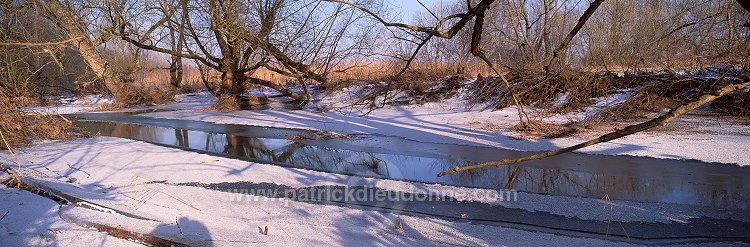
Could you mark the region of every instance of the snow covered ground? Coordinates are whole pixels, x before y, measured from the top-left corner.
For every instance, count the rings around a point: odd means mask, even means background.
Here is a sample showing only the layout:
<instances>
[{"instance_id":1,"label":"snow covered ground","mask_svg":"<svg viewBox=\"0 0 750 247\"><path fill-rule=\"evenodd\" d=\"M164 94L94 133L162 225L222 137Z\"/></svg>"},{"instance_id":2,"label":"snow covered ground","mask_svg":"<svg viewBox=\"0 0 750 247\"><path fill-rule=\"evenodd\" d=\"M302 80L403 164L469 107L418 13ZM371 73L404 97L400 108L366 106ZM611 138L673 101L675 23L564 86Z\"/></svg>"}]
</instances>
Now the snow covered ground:
<instances>
[{"instance_id":1,"label":"snow covered ground","mask_svg":"<svg viewBox=\"0 0 750 247\"><path fill-rule=\"evenodd\" d=\"M495 111L468 110L465 101L455 98L437 103L430 103L420 106L390 106L376 110L365 116L360 116L362 111L352 108L341 108L328 112L319 112L310 110L292 111L266 110L225 112L185 110L147 113L141 115L156 118L194 120L225 124L235 124L302 129L325 130L342 133L363 134L373 134L403 137L423 142L444 143L498 147L515 150L536 151L551 150L579 143L602 134L611 129L593 130L589 133L562 138L527 138L511 129L519 122L514 107ZM731 119L700 113L687 115L668 125L666 130L643 132L607 143L600 144L583 149L578 152L597 154L642 156L672 159L693 159L702 161L750 165L750 156L744 154L750 153L750 125L739 123ZM621 97L612 96L605 99L600 99L598 103L583 112L553 116L543 119L548 122L565 123L570 120L580 119L597 111L603 106L617 102Z\"/></svg>"},{"instance_id":2,"label":"snow covered ground","mask_svg":"<svg viewBox=\"0 0 750 247\"><path fill-rule=\"evenodd\" d=\"M108 96L96 95L90 95L81 97L75 96L71 96L57 97L51 100L58 103L50 106L29 107L24 109L25 111L46 114L67 114L85 112L91 111L97 109L102 106L113 102L112 98Z\"/></svg>"},{"instance_id":3,"label":"snow covered ground","mask_svg":"<svg viewBox=\"0 0 750 247\"><path fill-rule=\"evenodd\" d=\"M58 103L48 106L28 107L23 109L24 111L45 114L71 114L89 112L95 111L105 105L113 103L114 101L111 96L93 95L86 96L73 96L57 97L52 100ZM141 107L136 109L129 109L114 111L117 112L140 110L157 110L166 109L170 110L181 109L198 109L210 106L217 100L207 91L175 95L175 101L169 104L145 107Z\"/></svg>"},{"instance_id":4,"label":"snow covered ground","mask_svg":"<svg viewBox=\"0 0 750 247\"><path fill-rule=\"evenodd\" d=\"M0 220L0 245L71 246L136 244L98 232L87 226L102 225L177 242L201 246L285 245L368 246L413 245L509 246L520 245L571 245L592 246L631 245L618 239L588 238L541 229L516 229L508 226L488 225L344 206L312 204L308 202L248 195L237 201L237 194L188 184L248 183L299 189L317 186L365 186L404 193L465 195L463 200L489 204L538 219L576 219L584 225L616 221L623 229L633 224L651 224L662 229L707 219L737 222L746 225L750 222L750 212L675 204L649 203L543 195L518 192L518 200L512 201L484 196L498 191L357 177L255 163L206 155L119 138L98 137L68 141L45 142L19 151L24 181L83 200L76 205L61 206L46 198L16 189L0 188L0 216L8 211L8 216ZM606 129L564 138L529 138L511 130L518 120L513 108L491 111L470 110L460 97L420 106L389 106L362 117L358 109L345 107L345 97L327 98L318 104L338 106L334 111L318 112L312 108L298 111L267 110L220 112L202 110L215 100L207 92L177 96L176 103L135 110L154 109L175 110L140 114L147 117L204 121L218 123L321 130L345 133L397 136L424 142L500 147L517 150L542 151L571 145L603 133ZM693 159L705 161L750 165L750 126L704 113L697 113L680 118L671 128L646 132L580 150L584 153L643 156L673 159ZM616 95L599 101L582 112L548 117L545 121L561 123L582 118L627 95ZM47 113L66 113L91 110L80 105L76 107L31 110ZM12 164L7 153L0 153L0 163Z\"/></svg>"},{"instance_id":5,"label":"snow covered ground","mask_svg":"<svg viewBox=\"0 0 750 247\"><path fill-rule=\"evenodd\" d=\"M608 246L629 244L596 239L558 235L543 231L532 231L406 215L330 205L320 205L303 202L249 195L240 199L233 193L185 185L190 182L217 183L247 182L257 184L278 184L294 188L328 185L353 186L370 186L394 191L435 194L464 194L467 201L481 201L511 209L519 209L529 215L538 214L598 222L615 221L623 223L655 222L668 226L706 217L750 222L750 213L682 205L630 202L519 193L517 201L491 200L481 197L493 191L436 185L363 178L261 164L222 158L118 138L100 137L62 142L50 142L21 150L19 156L25 180L32 184L85 200L80 206L45 207L44 212L56 212L34 216L43 220L65 220L59 224L91 225L100 224L189 244L203 246L232 246L252 244L283 245L300 245L319 244L328 246L453 245L471 246L556 245ZM0 204L0 209L15 215L26 209L14 203L38 205L43 200L49 205L55 204L47 199L12 189L2 189L0 193L7 196ZM30 243L43 229L35 225L21 225L17 229L29 230L8 241ZM28 218L18 217L0 221L6 227L14 226ZM10 164L10 157L4 155L0 160ZM263 234L267 226L270 234Z\"/></svg>"},{"instance_id":6,"label":"snow covered ground","mask_svg":"<svg viewBox=\"0 0 750 247\"><path fill-rule=\"evenodd\" d=\"M142 246L133 242L110 236L94 229L81 226L64 220L60 215L61 206L53 201L26 191L8 188L0 185L0 246L129 246Z\"/></svg>"}]
</instances>

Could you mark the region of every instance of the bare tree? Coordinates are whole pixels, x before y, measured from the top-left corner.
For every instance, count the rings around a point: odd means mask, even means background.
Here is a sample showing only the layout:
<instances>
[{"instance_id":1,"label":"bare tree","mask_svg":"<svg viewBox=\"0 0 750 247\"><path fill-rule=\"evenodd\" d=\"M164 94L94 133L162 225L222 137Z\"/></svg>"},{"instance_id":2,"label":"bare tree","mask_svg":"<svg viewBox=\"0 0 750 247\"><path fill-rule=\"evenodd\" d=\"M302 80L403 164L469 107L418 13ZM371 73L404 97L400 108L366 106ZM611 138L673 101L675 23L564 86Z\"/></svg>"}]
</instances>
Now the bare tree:
<instances>
[{"instance_id":1,"label":"bare tree","mask_svg":"<svg viewBox=\"0 0 750 247\"><path fill-rule=\"evenodd\" d=\"M85 62L99 79L103 82L107 89L112 92L117 99L120 93L118 86L120 82L113 72L111 67L102 56L98 49L98 46L108 41L111 36L104 27L92 28L88 25L92 24L86 21L83 16L82 9L89 7L85 2L76 5L67 1L64 3L57 0L34 0L33 3L39 13L53 22L61 29L69 39L77 41L71 43L80 53ZM88 32L93 29L99 31L98 35L93 35Z\"/></svg>"},{"instance_id":2,"label":"bare tree","mask_svg":"<svg viewBox=\"0 0 750 247\"><path fill-rule=\"evenodd\" d=\"M237 103L241 103L240 95L246 91L245 83L269 87L302 103L309 101L310 96L306 89L308 80L320 83L325 82L330 71L347 56L352 55L357 48L364 46L356 39L349 39L347 45L342 41L350 28L360 17L358 12L342 5L323 12L319 1L295 1L273 0L243 2L210 0L206 1L196 1L180 0L178 8L172 8L168 2L162 3L161 11L145 12L155 20L149 27L141 28L129 22L126 16L131 15L122 5L111 8L118 24L118 34L122 39L131 43L140 48L181 58L197 60L204 65L221 73L221 81L218 89L214 92L217 97L225 99L234 99ZM296 80L300 84L305 94L301 94L281 84L258 78L253 74L261 67ZM183 46L168 46L152 36L159 30L179 36L183 34L185 39Z\"/></svg>"},{"instance_id":3,"label":"bare tree","mask_svg":"<svg viewBox=\"0 0 750 247\"><path fill-rule=\"evenodd\" d=\"M702 92L683 104L674 108L666 114L642 123L629 126L623 129L612 132L591 140L572 146L552 151L515 159L504 160L459 167L439 173L438 177L462 171L521 162L531 160L544 158L569 152L600 143L609 141L636 133L658 126L663 125L670 121L718 98L738 90L750 86L750 78L746 76L735 79L713 90ZM494 1L490 0L483 0L473 8L468 0L468 11L440 19L434 28L401 23L389 22L366 8L355 3L338 0L327 0L329 1L349 4L367 13L384 26L389 27L395 27L416 32L428 34L417 47L415 53L419 51L432 37L451 38L467 25L469 19L474 21L471 33L471 53L488 64L504 82L510 91L511 85L495 67L481 47L482 35L486 13ZM585 10L574 27L557 46L544 69L549 72L550 66L558 61L578 33L600 5L605 1L595 0ZM448 20L455 18L459 20L445 32L442 25ZM513 95L515 103L519 110L519 115L523 124L521 105L517 98ZM526 11L525 7L516 7L517 13ZM532 43L527 36L521 43ZM545 4L545 12L548 13L550 9L549 4ZM613 19L610 23L616 23L620 19ZM652 3L657 9L659 3ZM746 10L748 5L742 3ZM516 31L517 35L524 32ZM515 40L522 40L518 36ZM512 26L518 27L519 23Z\"/></svg>"},{"instance_id":4,"label":"bare tree","mask_svg":"<svg viewBox=\"0 0 750 247\"><path fill-rule=\"evenodd\" d=\"M591 2L588 8L583 13L575 26L553 52L548 64L544 67L545 71L549 72L550 67L561 55L567 48L572 40L578 33L588 20L602 3L605 1L603 0L596 0Z\"/></svg>"},{"instance_id":5,"label":"bare tree","mask_svg":"<svg viewBox=\"0 0 750 247\"><path fill-rule=\"evenodd\" d=\"M175 16L175 18L170 18L166 23L169 36L170 47L172 51L183 52L183 47L185 42L184 21L184 16ZM183 69L182 58L171 54L169 62L170 82L175 88L180 88L183 77ZM169 13L177 13L178 4L177 0L163 0L160 5L163 14L166 16L173 15Z\"/></svg>"},{"instance_id":6,"label":"bare tree","mask_svg":"<svg viewBox=\"0 0 750 247\"><path fill-rule=\"evenodd\" d=\"M514 91L510 83L502 73L495 66L481 47L482 36L484 29L485 14L495 0L483 0L472 7L470 0L467 4L465 12L453 14L440 18L436 17L436 23L433 27L412 25L401 23L387 21L377 14L363 6L356 3L340 0L325 0L327 1L350 5L366 13L386 27L393 27L402 29L407 31L426 34L423 39L420 36L418 44L412 55L407 61L405 67L397 75L402 74L410 65L413 60L423 47L434 37L449 39L454 37L471 21L473 21L471 32L470 47L471 54L485 62L505 84L517 110L520 123L518 124L524 128L533 128L530 120L523 108L523 104ZM416 33L411 35L419 37ZM453 22L451 26L449 22ZM447 29L446 25L450 25Z\"/></svg>"}]
</instances>

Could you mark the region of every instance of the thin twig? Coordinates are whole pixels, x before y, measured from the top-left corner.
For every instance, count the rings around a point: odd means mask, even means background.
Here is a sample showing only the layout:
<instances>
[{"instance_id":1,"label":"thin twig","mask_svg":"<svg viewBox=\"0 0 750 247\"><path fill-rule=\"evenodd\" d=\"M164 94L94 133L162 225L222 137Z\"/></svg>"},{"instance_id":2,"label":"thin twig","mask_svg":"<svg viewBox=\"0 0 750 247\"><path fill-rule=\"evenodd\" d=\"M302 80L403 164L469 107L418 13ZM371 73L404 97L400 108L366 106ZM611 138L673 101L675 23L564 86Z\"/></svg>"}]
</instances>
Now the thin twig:
<instances>
[{"instance_id":1,"label":"thin twig","mask_svg":"<svg viewBox=\"0 0 750 247\"><path fill-rule=\"evenodd\" d=\"M12 148L8 142L5 138L1 130L0 131L0 138L4 143L4 144L9 151L13 158L13 161L18 164L19 171L21 168L20 162L18 162L16 155Z\"/></svg>"},{"instance_id":2,"label":"thin twig","mask_svg":"<svg viewBox=\"0 0 750 247\"><path fill-rule=\"evenodd\" d=\"M28 42L0 42L0 46L28 46L26 47L35 46L54 46L63 45L78 40L83 39L83 37L76 37L78 38L73 38L57 42L44 42L40 43Z\"/></svg>"}]
</instances>

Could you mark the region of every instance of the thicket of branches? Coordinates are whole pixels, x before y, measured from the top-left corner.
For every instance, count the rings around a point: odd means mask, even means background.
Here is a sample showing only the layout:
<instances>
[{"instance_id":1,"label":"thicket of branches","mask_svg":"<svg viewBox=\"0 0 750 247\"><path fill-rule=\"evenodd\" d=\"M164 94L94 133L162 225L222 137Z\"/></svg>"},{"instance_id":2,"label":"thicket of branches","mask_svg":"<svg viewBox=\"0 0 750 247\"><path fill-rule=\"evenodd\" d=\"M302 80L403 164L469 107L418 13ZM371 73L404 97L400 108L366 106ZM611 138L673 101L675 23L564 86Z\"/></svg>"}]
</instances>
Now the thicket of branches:
<instances>
[{"instance_id":1,"label":"thicket of branches","mask_svg":"<svg viewBox=\"0 0 750 247\"><path fill-rule=\"evenodd\" d=\"M717 63L748 64L747 58L750 53L750 15L736 0L709 1L678 0L660 1L636 0L604 0L572 40L568 48L561 52L562 64L579 69L596 70L630 71L652 69L695 67L712 65ZM553 0L513 0L493 3L486 11L482 28L481 47L493 62L505 67L539 70L550 62L556 48L562 44L566 37L589 6L589 1ZM463 28L452 39L431 39L414 59L419 62L453 63L465 66L481 62L471 56L471 28ZM416 16L414 26L431 27L440 23L440 19L458 13L466 12L468 1L456 1L442 6L442 16L436 11ZM415 32L413 36L398 34L418 42L429 34ZM410 55L417 44L401 48L401 53ZM449 28L454 22L443 22L443 28ZM438 11L441 6L429 6Z\"/></svg>"},{"instance_id":2,"label":"thicket of branches","mask_svg":"<svg viewBox=\"0 0 750 247\"><path fill-rule=\"evenodd\" d=\"M627 72L645 70L693 68L722 63L747 67L750 53L750 5L745 1L719 0L671 0L661 1L639 0L600 0L582 1L562 0L458 1L431 9L426 7L427 13L408 23L398 21L380 0L257 0L235 1L213 0L169 0L147 1L123 0L94 1L86 0L1 0L0 5L0 36L3 54L0 86L20 92L48 81L72 81L76 84L99 84L120 100L144 96L133 94L132 75L143 69L143 56L159 56L168 60L169 79L176 87L182 80L186 61L192 61L200 70L205 85L225 105L241 105L246 100L242 97L251 85L271 88L303 104L312 100L308 85L329 83L334 73L344 73L363 60L391 61L397 66L382 93L387 97L393 81L400 81L417 64L452 64L460 73L470 66L484 66L497 83L489 88L504 93L504 98L497 105L514 105L518 112L520 129L534 128L524 108L527 92L552 80L561 88L589 85L585 79L571 77L570 71L577 73L607 71ZM702 83L667 114L572 147L515 160L495 162L455 169L446 173L551 156L622 137L663 124L700 106L726 96L737 96L734 92L748 86L748 78L742 74L713 80L706 88ZM289 79L288 83L263 79L258 74L261 69ZM603 92L581 91L582 97L598 96ZM219 75L216 82L207 79L210 70ZM580 81L579 85L568 85L570 81ZM65 80L58 79L67 74L72 78Z\"/></svg>"},{"instance_id":3,"label":"thicket of branches","mask_svg":"<svg viewBox=\"0 0 750 247\"><path fill-rule=\"evenodd\" d=\"M33 10L15 4L11 1L4 1L0 6L0 59L0 88L4 89L5 96L17 97L22 96L36 99L49 94L57 94L75 90L75 81L90 81L91 77L86 76L87 68L75 49L70 49L66 42L56 42L64 39L58 31L45 19L37 15L33 14Z\"/></svg>"},{"instance_id":4,"label":"thicket of branches","mask_svg":"<svg viewBox=\"0 0 750 247\"><path fill-rule=\"evenodd\" d=\"M182 0L141 1L37 0L16 1L4 0L0 5L1 42L17 45L3 45L3 82L6 88L23 88L9 85L42 85L64 90L98 81L118 97L121 85L132 81L132 75L142 69L145 53L166 61L172 85L179 86L186 66L215 71L219 76L218 81L205 81L216 96L241 103L239 95L251 85L270 87L301 102L309 101L308 92L290 89L286 84L263 79L255 73L261 69L289 79L288 85L308 85L329 82L335 73L347 71L359 61L389 61L403 68L415 64L441 64L455 67L452 71L464 72L467 67L486 66L480 57L471 55L478 51L501 71L510 69L541 70L551 65L588 70L632 70L707 65L723 62L746 65L750 36L750 17L738 2L730 0L710 1L671 0L667 1L625 0L593 1L597 6L585 24L569 39L570 33L590 6L588 1L555 0L467 1L446 2L444 6L426 6L428 10L404 25L380 25L401 19L384 1L260 0L256 1ZM481 25L475 25L476 15L481 15Z\"/></svg>"},{"instance_id":5,"label":"thicket of branches","mask_svg":"<svg viewBox=\"0 0 750 247\"><path fill-rule=\"evenodd\" d=\"M578 4L573 4L569 11L565 11L566 1L542 1L535 14L533 6L526 6L527 1L520 1L494 5L495 0L482 0L474 5L468 0L457 12L439 16L431 11L433 25L414 25L388 21L362 4L340 0L327 0L332 2L345 3L363 11L386 27L398 29L412 37L409 41L415 45L414 53L406 60L406 69L433 38L448 40L455 39L462 30L469 34L468 50L477 59L489 66L505 85L505 96L509 95L518 111L520 123L518 129L529 129L534 127L523 109L524 105L516 92L518 83L507 79L505 74L499 71L495 64L499 63L508 68L519 65L530 70L544 69L544 74L541 81L545 81L571 65L582 65L599 60L605 68L614 65L629 69L647 68L684 59L696 60L703 56L732 63L747 62L747 56L742 54L748 45L747 30L737 32L736 26L745 28L746 24L734 24L736 11L742 8L750 13L750 4L745 2L713 1L720 2L719 10L710 11L714 6L703 8L709 1L699 3L683 1L630 1L631 5L620 5L621 1L605 1L612 4L609 15L601 15L600 23L609 24L610 30L603 32L594 32L599 26L586 25L605 0L594 0L583 8ZM439 173L438 177L462 171L509 164L548 157L574 151L589 146L623 137L665 124L697 108L750 86L750 77L744 69L740 75L724 76L709 83L698 83L692 95L667 113L648 121L623 128L582 143L556 150L515 159L504 160L459 167ZM556 37L552 33L555 17L563 13L577 13L579 8L583 10L568 32ZM598 43L586 42L574 49L568 49L571 45L576 45L575 38L585 26L592 29L579 40L590 41L599 38ZM663 28L667 23L661 23L664 16L670 16L666 21L685 20L690 21L675 28ZM503 18L488 18L497 5L505 7L507 11L498 10L497 15L508 14ZM615 53L620 62L607 62L604 51ZM493 20L498 22L494 33L485 29ZM726 23L727 32L714 29L720 23ZM659 50L644 56L642 51L649 52L655 44ZM561 20L555 24L565 26L566 15L562 14ZM503 56L511 56L517 60L513 62L505 62ZM702 47L722 45L726 48L706 49ZM487 44L488 37L500 45ZM747 12L742 12L740 19L747 20ZM518 45L517 47L507 46L505 42ZM456 39L459 44L468 44L464 41ZM661 54L671 54L666 60ZM671 41L670 47L661 42ZM723 13L726 19L716 18ZM471 29L464 28L471 22ZM706 26L703 21L710 21ZM671 38L675 34L679 38ZM691 64L677 64L683 66Z\"/></svg>"},{"instance_id":6,"label":"thicket of branches","mask_svg":"<svg viewBox=\"0 0 750 247\"><path fill-rule=\"evenodd\" d=\"M241 103L240 95L252 84L271 88L302 103L310 101L307 84L325 82L333 71L342 69L340 65L345 60L368 53L376 36L363 21L363 14L344 4L334 4L311 0L303 1L266 0L262 1L200 1L178 0L148 1L29 0L25 1L4 1L0 10L4 24L17 35L12 37L3 33L3 49L7 51L18 49L39 51L26 54L39 60L50 48L69 49L79 59L75 64L85 64L90 75L105 86L116 98L126 98L124 87L133 80L132 75L143 69L142 63L144 54L167 58L171 84L177 86L182 81L184 61L192 61L206 74L206 70L216 71L220 75L219 82L204 81L218 98ZM292 90L282 83L265 80L255 74L260 69L272 72L302 86L302 92ZM25 32L36 32L35 23L41 23L48 34L43 37L32 37ZM15 58L7 58L13 65L3 66L7 69L22 69ZM18 23L25 19L35 19L34 23ZM44 67L33 63L28 70ZM67 67L57 63L62 71Z\"/></svg>"}]
</instances>

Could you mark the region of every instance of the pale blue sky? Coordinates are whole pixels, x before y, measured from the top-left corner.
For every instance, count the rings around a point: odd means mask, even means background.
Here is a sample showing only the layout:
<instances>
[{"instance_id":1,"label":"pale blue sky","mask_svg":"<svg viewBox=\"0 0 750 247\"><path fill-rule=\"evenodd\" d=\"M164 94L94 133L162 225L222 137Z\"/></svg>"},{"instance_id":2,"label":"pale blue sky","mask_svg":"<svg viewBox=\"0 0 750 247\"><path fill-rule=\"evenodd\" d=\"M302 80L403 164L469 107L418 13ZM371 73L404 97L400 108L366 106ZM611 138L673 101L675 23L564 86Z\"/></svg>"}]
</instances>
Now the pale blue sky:
<instances>
[{"instance_id":1,"label":"pale blue sky","mask_svg":"<svg viewBox=\"0 0 750 247\"><path fill-rule=\"evenodd\" d=\"M415 0L386 0L386 4L390 7L394 7L395 11L400 12L400 21L404 21L408 22L411 21L416 13L421 13L426 15L429 13ZM424 5L430 8L437 6L441 3L441 0L420 0ZM446 6L455 1L456 0L442 0L443 6Z\"/></svg>"}]
</instances>

